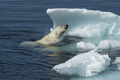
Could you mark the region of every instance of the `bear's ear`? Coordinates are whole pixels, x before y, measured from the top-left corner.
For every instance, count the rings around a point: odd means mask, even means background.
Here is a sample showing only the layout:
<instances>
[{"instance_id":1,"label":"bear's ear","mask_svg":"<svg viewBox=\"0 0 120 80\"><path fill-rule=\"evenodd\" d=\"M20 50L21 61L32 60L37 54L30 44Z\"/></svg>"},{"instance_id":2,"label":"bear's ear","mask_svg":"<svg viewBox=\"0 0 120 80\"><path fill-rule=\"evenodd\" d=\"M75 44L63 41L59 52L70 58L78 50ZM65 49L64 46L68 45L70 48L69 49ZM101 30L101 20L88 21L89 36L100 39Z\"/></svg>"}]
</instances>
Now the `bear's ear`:
<instances>
[{"instance_id":1,"label":"bear's ear","mask_svg":"<svg viewBox=\"0 0 120 80\"><path fill-rule=\"evenodd\" d=\"M57 31L55 31L56 36L57 35Z\"/></svg>"}]
</instances>

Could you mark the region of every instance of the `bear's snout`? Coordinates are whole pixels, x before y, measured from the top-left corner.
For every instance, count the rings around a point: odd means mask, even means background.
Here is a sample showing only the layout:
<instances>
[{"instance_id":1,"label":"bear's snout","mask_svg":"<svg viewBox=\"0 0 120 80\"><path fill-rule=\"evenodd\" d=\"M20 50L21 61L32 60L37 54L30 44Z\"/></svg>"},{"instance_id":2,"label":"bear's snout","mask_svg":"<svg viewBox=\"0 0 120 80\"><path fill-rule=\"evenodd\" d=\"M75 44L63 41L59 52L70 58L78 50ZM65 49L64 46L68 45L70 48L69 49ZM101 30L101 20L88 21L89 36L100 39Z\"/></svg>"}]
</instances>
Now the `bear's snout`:
<instances>
[{"instance_id":1,"label":"bear's snout","mask_svg":"<svg viewBox=\"0 0 120 80\"><path fill-rule=\"evenodd\" d=\"M66 30L68 28L68 24L66 24L65 27Z\"/></svg>"}]
</instances>

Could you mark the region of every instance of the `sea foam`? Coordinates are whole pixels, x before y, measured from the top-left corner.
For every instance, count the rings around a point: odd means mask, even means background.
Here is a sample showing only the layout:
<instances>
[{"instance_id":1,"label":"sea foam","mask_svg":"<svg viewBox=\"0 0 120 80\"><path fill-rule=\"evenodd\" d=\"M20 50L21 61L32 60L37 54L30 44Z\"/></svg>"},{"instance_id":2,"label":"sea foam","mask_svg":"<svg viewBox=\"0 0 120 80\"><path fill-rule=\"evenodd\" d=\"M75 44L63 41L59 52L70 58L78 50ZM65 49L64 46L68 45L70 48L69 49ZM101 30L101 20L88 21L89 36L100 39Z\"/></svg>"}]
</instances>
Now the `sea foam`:
<instances>
[{"instance_id":1,"label":"sea foam","mask_svg":"<svg viewBox=\"0 0 120 80\"><path fill-rule=\"evenodd\" d=\"M97 74L104 70L105 70L106 67L110 65L110 60L111 60L108 55L101 55L98 53L99 49L97 49L99 48L95 49L89 52L81 54L79 54L74 57L70 59L64 63L54 66L53 69L54 70L61 74L68 75L77 75L85 77L89 77Z\"/></svg>"}]
</instances>

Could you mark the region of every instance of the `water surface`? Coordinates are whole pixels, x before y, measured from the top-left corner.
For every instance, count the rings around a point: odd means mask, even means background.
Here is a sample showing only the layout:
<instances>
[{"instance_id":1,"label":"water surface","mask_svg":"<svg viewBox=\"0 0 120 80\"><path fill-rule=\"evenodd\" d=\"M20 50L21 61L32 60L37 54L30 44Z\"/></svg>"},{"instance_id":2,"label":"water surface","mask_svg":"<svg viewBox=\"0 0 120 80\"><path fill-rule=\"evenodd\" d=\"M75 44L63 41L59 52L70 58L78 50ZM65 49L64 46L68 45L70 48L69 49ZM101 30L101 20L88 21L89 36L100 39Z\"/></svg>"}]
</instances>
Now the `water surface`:
<instances>
[{"instance_id":1,"label":"water surface","mask_svg":"<svg viewBox=\"0 0 120 80\"><path fill-rule=\"evenodd\" d=\"M110 12L120 15L120 11L119 9L120 5L120 1L116 0L93 0L89 1L85 0L67 0L61 1L55 0L49 1L51 0L1 0L0 3L0 51L0 80L68 80L72 77L58 74L55 72L51 70L54 65L64 62L73 56L72 52L60 52L56 53L48 50L35 48L37 49L27 47L19 46L20 43L26 41L33 41L37 40L41 38L50 32L50 30L49 30L53 25L52 21L46 13L47 8L84 8L94 10L98 10ZM115 51L112 51L112 53L118 54L119 50Z\"/></svg>"}]
</instances>

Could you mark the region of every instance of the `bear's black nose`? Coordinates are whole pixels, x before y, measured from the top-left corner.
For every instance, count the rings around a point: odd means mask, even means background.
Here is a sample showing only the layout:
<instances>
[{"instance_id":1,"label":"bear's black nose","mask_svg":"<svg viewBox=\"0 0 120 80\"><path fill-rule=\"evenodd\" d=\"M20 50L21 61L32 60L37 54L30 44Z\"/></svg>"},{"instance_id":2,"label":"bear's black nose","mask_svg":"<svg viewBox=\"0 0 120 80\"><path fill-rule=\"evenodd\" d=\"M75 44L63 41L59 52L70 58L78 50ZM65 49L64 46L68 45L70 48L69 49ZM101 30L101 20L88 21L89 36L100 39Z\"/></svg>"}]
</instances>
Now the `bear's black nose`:
<instances>
[{"instance_id":1,"label":"bear's black nose","mask_svg":"<svg viewBox=\"0 0 120 80\"><path fill-rule=\"evenodd\" d=\"M64 25L68 27L68 24Z\"/></svg>"},{"instance_id":2,"label":"bear's black nose","mask_svg":"<svg viewBox=\"0 0 120 80\"><path fill-rule=\"evenodd\" d=\"M68 24L65 25L67 30L68 27Z\"/></svg>"}]
</instances>

